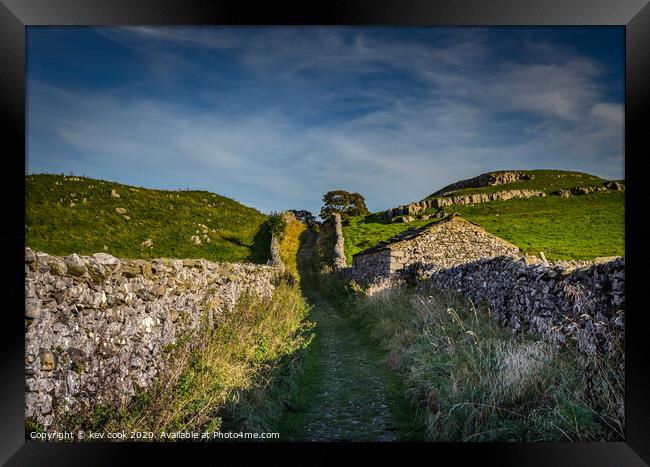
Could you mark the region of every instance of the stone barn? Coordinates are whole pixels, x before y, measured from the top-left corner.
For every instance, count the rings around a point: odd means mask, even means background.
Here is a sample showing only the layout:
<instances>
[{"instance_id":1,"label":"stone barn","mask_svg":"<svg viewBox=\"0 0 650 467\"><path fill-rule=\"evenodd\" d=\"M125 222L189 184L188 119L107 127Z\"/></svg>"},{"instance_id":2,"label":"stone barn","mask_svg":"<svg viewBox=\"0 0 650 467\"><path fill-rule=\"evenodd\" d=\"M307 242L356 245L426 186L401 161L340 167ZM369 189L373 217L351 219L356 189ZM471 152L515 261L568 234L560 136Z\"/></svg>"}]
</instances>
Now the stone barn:
<instances>
[{"instance_id":1,"label":"stone barn","mask_svg":"<svg viewBox=\"0 0 650 467\"><path fill-rule=\"evenodd\" d=\"M387 276L410 265L421 263L447 268L481 259L502 256L519 257L519 249L514 245L487 232L477 224L457 216L452 216L417 229L404 232L358 253L353 256L353 276L359 279L369 280L377 276Z\"/></svg>"}]
</instances>

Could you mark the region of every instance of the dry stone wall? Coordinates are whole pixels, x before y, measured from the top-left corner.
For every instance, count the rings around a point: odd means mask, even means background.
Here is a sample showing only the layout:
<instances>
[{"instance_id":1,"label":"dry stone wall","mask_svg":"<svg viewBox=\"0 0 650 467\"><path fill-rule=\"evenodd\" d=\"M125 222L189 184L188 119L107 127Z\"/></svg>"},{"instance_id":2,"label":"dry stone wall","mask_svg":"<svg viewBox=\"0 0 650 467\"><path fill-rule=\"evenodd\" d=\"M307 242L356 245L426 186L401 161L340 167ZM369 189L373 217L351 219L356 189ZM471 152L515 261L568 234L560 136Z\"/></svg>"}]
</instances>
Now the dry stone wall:
<instances>
[{"instance_id":1,"label":"dry stone wall","mask_svg":"<svg viewBox=\"0 0 650 467\"><path fill-rule=\"evenodd\" d=\"M388 277L391 273L391 252L388 248L374 252L362 255L357 255L353 256L353 262L352 266L340 271L347 276L357 281L370 282L379 277Z\"/></svg>"},{"instance_id":2,"label":"dry stone wall","mask_svg":"<svg viewBox=\"0 0 650 467\"><path fill-rule=\"evenodd\" d=\"M65 258L25 249L25 341L26 417L34 419L47 428L67 409L74 412L83 408L91 409L98 404L126 404L137 388L146 388L169 362L169 346L186 334L202 325L217 323L221 313L234 305L243 291L269 296L273 291L277 269L265 265L217 263L199 259L183 260L121 260L104 253L87 256L71 255Z\"/></svg>"},{"instance_id":3,"label":"dry stone wall","mask_svg":"<svg viewBox=\"0 0 650 467\"><path fill-rule=\"evenodd\" d=\"M539 260L519 254L515 246L485 232L481 228L459 218L451 218L422 235L377 248L369 253L354 255L353 267L343 270L346 277L365 282L383 283L388 278L394 279L419 277L428 279L422 287L434 287L454 290L472 299L476 303L485 300L498 320L515 332L528 332L540 334L559 344L573 338L585 352L621 352L624 333L625 281L625 260L619 257L612 257L591 261L564 261L550 264L543 258Z\"/></svg>"},{"instance_id":4,"label":"dry stone wall","mask_svg":"<svg viewBox=\"0 0 650 467\"><path fill-rule=\"evenodd\" d=\"M541 334L559 345L570 339L577 342L580 349L587 352L616 353L623 366L622 346L624 335L625 282L625 260L619 257L602 258L594 261L563 261L549 264L542 255L541 259L520 255L517 247L486 232L478 226L459 217L452 217L427 228L404 234L405 239L400 240L398 236L354 256L353 266L342 271L345 277L364 282L374 282L378 285L415 277L427 279L425 283L418 281L420 287L432 287L454 290L470 298L476 303L483 301L489 303L495 318L515 332L528 332Z\"/></svg>"},{"instance_id":5,"label":"dry stone wall","mask_svg":"<svg viewBox=\"0 0 650 467\"><path fill-rule=\"evenodd\" d=\"M334 234L335 238L334 251L333 266L335 270L341 269L346 267L346 258L344 252L344 240L342 226L342 222L340 214L335 213L331 216L334 224Z\"/></svg>"},{"instance_id":6,"label":"dry stone wall","mask_svg":"<svg viewBox=\"0 0 650 467\"><path fill-rule=\"evenodd\" d=\"M515 260L509 257L489 258L448 268L431 268L422 275L429 278L427 284L444 289L452 289L470 298L476 303L485 300L490 306L494 315L500 322L516 332L526 331L543 335L557 343L562 343L569 339L575 340L581 349L587 352L621 352L622 348L612 349L613 343L621 344L624 336L625 284L625 262L622 257L600 262L582 262L572 265L566 262L562 265L526 264L525 259Z\"/></svg>"},{"instance_id":7,"label":"dry stone wall","mask_svg":"<svg viewBox=\"0 0 650 467\"><path fill-rule=\"evenodd\" d=\"M284 264L281 258L279 241L275 235L272 235L270 245L270 258L268 262L268 265L284 269Z\"/></svg>"}]
</instances>

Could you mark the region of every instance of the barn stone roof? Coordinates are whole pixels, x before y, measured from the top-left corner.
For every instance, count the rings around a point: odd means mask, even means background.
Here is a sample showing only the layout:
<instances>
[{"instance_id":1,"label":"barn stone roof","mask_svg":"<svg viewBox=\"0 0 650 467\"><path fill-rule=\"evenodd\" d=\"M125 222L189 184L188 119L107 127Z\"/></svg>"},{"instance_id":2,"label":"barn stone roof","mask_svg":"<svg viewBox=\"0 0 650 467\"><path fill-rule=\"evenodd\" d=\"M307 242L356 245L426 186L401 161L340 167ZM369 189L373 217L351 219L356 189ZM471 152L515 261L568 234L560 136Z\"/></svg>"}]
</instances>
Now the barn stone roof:
<instances>
[{"instance_id":1,"label":"barn stone roof","mask_svg":"<svg viewBox=\"0 0 650 467\"><path fill-rule=\"evenodd\" d=\"M477 223L464 219L456 214L446 218L429 223L422 227L415 229L410 229L400 233L384 241L381 241L374 245L353 255L353 256L363 255L377 252L382 250L389 249L396 244L422 236L435 229L449 222L463 222L472 224L481 227Z\"/></svg>"}]
</instances>

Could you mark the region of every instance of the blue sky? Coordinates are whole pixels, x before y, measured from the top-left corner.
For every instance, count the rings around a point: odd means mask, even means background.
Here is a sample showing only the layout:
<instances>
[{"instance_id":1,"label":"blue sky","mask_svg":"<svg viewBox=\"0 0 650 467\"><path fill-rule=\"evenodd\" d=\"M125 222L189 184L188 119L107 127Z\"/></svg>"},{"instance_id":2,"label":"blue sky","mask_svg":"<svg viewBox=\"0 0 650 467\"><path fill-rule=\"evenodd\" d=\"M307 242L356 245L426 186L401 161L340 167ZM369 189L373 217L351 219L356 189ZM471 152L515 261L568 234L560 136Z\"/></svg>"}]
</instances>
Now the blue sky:
<instances>
[{"instance_id":1,"label":"blue sky","mask_svg":"<svg viewBox=\"0 0 650 467\"><path fill-rule=\"evenodd\" d=\"M445 28L435 27L128 27L29 27L27 37L27 173L72 173L146 187L207 189L267 212L288 209L307 209L318 214L323 193L337 188L362 193L371 212L421 199L446 184L491 170L545 168L580 170L607 178L624 178L624 29L620 27Z\"/></svg>"}]
</instances>

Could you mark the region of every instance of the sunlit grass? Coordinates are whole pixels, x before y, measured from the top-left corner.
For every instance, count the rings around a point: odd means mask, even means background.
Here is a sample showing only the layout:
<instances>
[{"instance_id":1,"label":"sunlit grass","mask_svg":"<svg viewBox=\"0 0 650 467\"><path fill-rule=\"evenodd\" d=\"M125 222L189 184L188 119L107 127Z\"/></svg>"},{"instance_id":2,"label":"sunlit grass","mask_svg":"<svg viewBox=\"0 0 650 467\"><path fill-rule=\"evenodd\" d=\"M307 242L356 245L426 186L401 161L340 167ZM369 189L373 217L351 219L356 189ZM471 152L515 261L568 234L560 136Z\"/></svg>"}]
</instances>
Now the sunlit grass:
<instances>
[{"instance_id":1,"label":"sunlit grass","mask_svg":"<svg viewBox=\"0 0 650 467\"><path fill-rule=\"evenodd\" d=\"M457 212L463 217L477 223L489 232L518 246L522 252L533 254L543 251L549 260L588 259L604 256L625 256L624 192L607 191L565 198L551 196L488 202L465 206L457 205L444 208L448 212ZM346 258L349 264L354 254L407 229L421 227L432 220L421 220L408 223L382 223L372 216L352 218L343 228Z\"/></svg>"},{"instance_id":2,"label":"sunlit grass","mask_svg":"<svg viewBox=\"0 0 650 467\"><path fill-rule=\"evenodd\" d=\"M203 258L214 261L250 262L263 263L268 259L269 233L262 226L268 216L228 198L205 191L167 191L128 186L108 181L69 176L41 174L26 177L26 245L36 250L61 255L106 252L119 257L150 259L160 257L191 258ZM201 243L196 245L191 238L197 236ZM111 196L112 189L119 194L119 198Z\"/></svg>"},{"instance_id":3,"label":"sunlit grass","mask_svg":"<svg viewBox=\"0 0 650 467\"><path fill-rule=\"evenodd\" d=\"M296 220L292 220L287 223L284 233L280 242L280 255L287 271L291 273L294 277L298 279L300 278L298 270L296 257L300 246L301 237L302 233L306 230L307 226L303 223Z\"/></svg>"}]
</instances>

